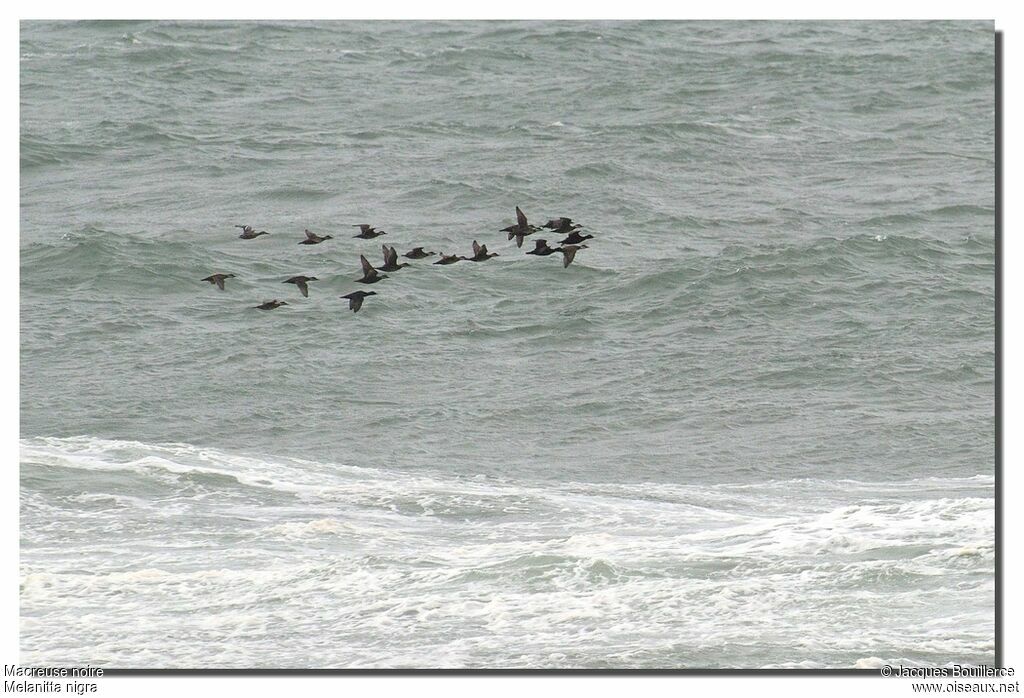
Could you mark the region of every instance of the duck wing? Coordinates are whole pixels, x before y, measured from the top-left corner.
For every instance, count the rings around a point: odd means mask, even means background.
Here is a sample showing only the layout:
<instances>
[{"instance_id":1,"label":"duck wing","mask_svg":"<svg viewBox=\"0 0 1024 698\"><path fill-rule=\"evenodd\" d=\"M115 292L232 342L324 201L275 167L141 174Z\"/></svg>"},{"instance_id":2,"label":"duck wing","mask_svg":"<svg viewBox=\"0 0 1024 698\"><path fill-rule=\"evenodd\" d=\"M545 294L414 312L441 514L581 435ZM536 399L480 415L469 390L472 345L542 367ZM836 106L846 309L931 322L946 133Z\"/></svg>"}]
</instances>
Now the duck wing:
<instances>
[{"instance_id":1,"label":"duck wing","mask_svg":"<svg viewBox=\"0 0 1024 698\"><path fill-rule=\"evenodd\" d=\"M525 215L517 205L516 212L518 225L522 228L526 228L528 225L527 219Z\"/></svg>"},{"instance_id":2,"label":"duck wing","mask_svg":"<svg viewBox=\"0 0 1024 698\"><path fill-rule=\"evenodd\" d=\"M587 247L584 245L567 245L558 249L564 254L563 268L567 268L572 262L576 253L578 250Z\"/></svg>"}]
</instances>

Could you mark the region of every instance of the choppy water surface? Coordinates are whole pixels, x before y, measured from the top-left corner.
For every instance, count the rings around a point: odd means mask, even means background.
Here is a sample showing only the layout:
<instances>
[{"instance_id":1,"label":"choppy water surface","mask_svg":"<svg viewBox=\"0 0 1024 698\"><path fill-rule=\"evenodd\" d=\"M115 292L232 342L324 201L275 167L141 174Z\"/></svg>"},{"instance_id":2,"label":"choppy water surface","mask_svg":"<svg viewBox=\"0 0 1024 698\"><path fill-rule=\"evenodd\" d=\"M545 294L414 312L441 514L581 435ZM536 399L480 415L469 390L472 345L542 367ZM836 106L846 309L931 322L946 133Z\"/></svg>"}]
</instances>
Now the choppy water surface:
<instances>
[{"instance_id":1,"label":"choppy water surface","mask_svg":"<svg viewBox=\"0 0 1024 698\"><path fill-rule=\"evenodd\" d=\"M993 661L993 25L989 23L102 23L21 24L21 661L131 667L829 667ZM415 262L378 285L357 316L337 296L357 289L358 254L380 260L380 242L467 254L474 238L502 255L484 264ZM567 270L556 256L535 259L502 238L519 204L535 222L570 215L596 237ZM299 273L318 277L307 300L281 281ZM219 271L237 274L223 293L198 279ZM351 239L361 221L389 231L379 240ZM318 246L298 246L304 227L336 237ZM239 241L234 224L248 223L272 235ZM290 304L267 314L251 307L275 296Z\"/></svg>"}]
</instances>

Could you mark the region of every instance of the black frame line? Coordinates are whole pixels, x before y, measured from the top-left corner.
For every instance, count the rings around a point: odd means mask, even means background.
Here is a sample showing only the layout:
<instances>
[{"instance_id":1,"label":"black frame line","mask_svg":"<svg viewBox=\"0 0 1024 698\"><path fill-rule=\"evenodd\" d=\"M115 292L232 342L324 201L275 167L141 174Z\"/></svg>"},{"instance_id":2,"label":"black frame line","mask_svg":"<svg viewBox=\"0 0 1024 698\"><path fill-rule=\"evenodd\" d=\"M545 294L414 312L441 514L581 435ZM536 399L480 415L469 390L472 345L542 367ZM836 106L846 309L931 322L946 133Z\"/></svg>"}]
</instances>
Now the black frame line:
<instances>
[{"instance_id":1,"label":"black frame line","mask_svg":"<svg viewBox=\"0 0 1024 698\"><path fill-rule=\"evenodd\" d=\"M1002 596L1003 592L1002 565L1003 494L1002 489L1002 332L1002 235L1003 231L1002 204L1003 200L1002 141L1003 33L995 30L994 81L994 162L995 166L994 191L994 239L995 261L994 287L995 292L994 323L994 481L994 513L995 525L994 548L995 573L994 588L994 661L996 667L1003 667L1003 639Z\"/></svg>"}]
</instances>

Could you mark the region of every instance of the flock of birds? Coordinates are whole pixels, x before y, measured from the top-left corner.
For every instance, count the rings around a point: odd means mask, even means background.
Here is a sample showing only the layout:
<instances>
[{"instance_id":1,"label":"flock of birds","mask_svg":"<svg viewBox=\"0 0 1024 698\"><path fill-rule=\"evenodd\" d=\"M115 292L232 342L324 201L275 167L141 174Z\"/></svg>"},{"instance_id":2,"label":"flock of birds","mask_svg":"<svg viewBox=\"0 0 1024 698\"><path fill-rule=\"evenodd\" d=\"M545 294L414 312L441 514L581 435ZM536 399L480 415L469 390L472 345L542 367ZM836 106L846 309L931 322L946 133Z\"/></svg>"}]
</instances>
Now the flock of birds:
<instances>
[{"instance_id":1,"label":"flock of birds","mask_svg":"<svg viewBox=\"0 0 1024 698\"><path fill-rule=\"evenodd\" d=\"M522 248L525 237L545 229L568 236L555 247L550 247L545 239L535 239L535 248L525 253L538 256L546 256L561 252L563 256L563 267L568 267L579 250L588 247L582 242L594 236L579 234L582 226L565 217L554 218L539 228L530 224L522 211L517 205L516 212L517 223L500 231L508 234L508 241L515 240L517 247ZM408 261L399 263L397 249L386 244L382 245L384 264L375 268L364 255L360 255L363 276L355 281L367 285L389 278L385 272L395 272L409 265ZM472 242L473 257L441 253L439 259L433 264L448 265L463 261L483 262L500 254L488 252L487 246ZM340 297L349 300L349 308L354 312L358 312L367 296L377 295L375 291L358 290ZM316 277L298 275L281 282L295 285L304 298L309 296L309 282L318 281ZM368 224L357 224L361 232L353 237L361 239L372 239L388 233ZM236 276L230 273L215 273L203 279L223 291L227 280ZM320 236L307 229L305 233L306 237L298 244L313 245L332 239L331 235ZM432 251L424 251L424 247L416 247L401 256L415 260L438 255ZM250 225L235 225L243 230L239 237L248 240L270 234L265 231L255 231ZM254 307L261 310L272 310L289 303L276 298Z\"/></svg>"}]
</instances>

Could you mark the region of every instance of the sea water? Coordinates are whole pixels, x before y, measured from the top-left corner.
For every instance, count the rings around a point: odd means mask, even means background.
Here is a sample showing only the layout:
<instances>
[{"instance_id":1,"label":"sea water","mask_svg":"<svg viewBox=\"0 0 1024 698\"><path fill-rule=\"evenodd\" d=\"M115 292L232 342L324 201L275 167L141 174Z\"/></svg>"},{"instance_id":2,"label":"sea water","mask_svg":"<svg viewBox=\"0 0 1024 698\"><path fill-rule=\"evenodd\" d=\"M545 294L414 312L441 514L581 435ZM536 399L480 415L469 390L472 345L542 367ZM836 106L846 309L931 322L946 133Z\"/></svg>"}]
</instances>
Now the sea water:
<instances>
[{"instance_id":1,"label":"sea water","mask_svg":"<svg viewBox=\"0 0 1024 698\"><path fill-rule=\"evenodd\" d=\"M826 668L992 662L994 658L994 36L992 23L822 22L165 22L21 23L21 661L125 667ZM569 215L591 236L572 264L523 254L540 237L555 245L564 235L534 233L520 249L505 238L518 204L534 224ZM372 287L359 286L359 255L382 264L381 243L468 256L474 239L500 255L485 263L416 261ZM354 315L339 296L360 288L376 291ZM307 300L283 279L316 275ZM360 222L388 231L376 240L352 239ZM223 292L200 279L217 272L235 274ZM333 240L300 247L306 227ZM253 307L275 297L289 304L267 313ZM240 241L238 224L271 234Z\"/></svg>"}]
</instances>

